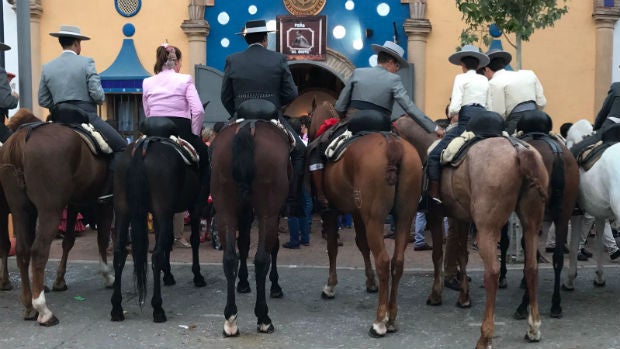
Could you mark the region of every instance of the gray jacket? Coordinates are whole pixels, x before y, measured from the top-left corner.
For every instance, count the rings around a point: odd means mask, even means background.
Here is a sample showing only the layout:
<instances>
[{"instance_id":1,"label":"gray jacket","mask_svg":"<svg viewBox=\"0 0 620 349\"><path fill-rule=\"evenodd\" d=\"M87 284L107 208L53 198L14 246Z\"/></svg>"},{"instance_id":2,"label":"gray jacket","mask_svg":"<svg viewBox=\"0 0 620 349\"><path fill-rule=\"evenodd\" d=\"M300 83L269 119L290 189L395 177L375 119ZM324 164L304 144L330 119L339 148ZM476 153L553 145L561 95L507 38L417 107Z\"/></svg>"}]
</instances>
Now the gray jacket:
<instances>
[{"instance_id":1,"label":"gray jacket","mask_svg":"<svg viewBox=\"0 0 620 349\"><path fill-rule=\"evenodd\" d=\"M103 104L105 96L101 83L100 78L96 71L94 61L92 58L80 56L76 54L64 51L60 56L44 65L42 71L38 94L39 105L46 108L51 108L60 102L69 101L81 101L96 104Z\"/></svg>"},{"instance_id":2,"label":"gray jacket","mask_svg":"<svg viewBox=\"0 0 620 349\"><path fill-rule=\"evenodd\" d=\"M381 66L377 65L376 67L355 69L351 77L341 92L339 97L335 105L335 109L339 112L344 113L350 105L351 101L358 101L371 103L387 111L391 114L392 108L395 101L419 124L428 132L434 132L437 125L418 108L417 108L408 95L402 83L400 76L389 72Z\"/></svg>"}]
</instances>

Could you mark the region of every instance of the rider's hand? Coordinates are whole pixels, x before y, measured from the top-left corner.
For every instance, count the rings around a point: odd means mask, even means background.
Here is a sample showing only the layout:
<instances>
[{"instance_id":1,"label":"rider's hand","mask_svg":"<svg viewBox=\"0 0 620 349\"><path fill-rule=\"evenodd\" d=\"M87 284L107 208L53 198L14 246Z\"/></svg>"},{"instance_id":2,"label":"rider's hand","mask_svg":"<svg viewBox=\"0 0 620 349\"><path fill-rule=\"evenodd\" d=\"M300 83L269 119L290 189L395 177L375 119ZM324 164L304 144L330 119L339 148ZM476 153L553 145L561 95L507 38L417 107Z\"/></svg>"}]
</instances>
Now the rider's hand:
<instances>
[{"instance_id":1,"label":"rider's hand","mask_svg":"<svg viewBox=\"0 0 620 349\"><path fill-rule=\"evenodd\" d=\"M445 133L444 129L440 127L439 126L435 132L437 133L438 138L443 138L443 137Z\"/></svg>"}]
</instances>

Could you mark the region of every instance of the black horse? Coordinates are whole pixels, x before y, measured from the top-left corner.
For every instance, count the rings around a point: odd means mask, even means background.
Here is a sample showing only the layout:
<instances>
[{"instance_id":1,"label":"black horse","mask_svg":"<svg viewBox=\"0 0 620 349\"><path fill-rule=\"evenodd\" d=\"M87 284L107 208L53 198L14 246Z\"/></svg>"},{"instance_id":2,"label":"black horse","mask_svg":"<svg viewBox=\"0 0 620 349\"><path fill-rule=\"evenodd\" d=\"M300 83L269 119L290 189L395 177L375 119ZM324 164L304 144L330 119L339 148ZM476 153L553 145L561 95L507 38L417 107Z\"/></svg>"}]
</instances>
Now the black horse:
<instances>
[{"instance_id":1,"label":"black horse","mask_svg":"<svg viewBox=\"0 0 620 349\"><path fill-rule=\"evenodd\" d=\"M111 313L112 321L124 321L121 290L121 277L127 254L126 246L131 224L131 243L134 262L134 272L141 306L146 296L148 237L147 228L147 215L149 211L153 214L156 240L152 256L152 267L154 275L154 288L152 300L154 322L166 322L166 316L162 306L160 283L160 271L164 272L164 285L172 285L176 283L170 271L169 257L173 242L173 213L189 210L190 214L192 255L192 269L195 286L202 287L206 285L205 279L200 273L198 256L200 216L209 192L208 183L203 180L196 164L187 165L182 156L167 135L174 133L174 126L171 121L163 118L146 118L146 128L153 130L152 123L163 123L156 132L146 132L149 136L130 145L118 161L114 179L114 202L118 240L114 252L115 284L111 301L113 306Z\"/></svg>"}]
</instances>

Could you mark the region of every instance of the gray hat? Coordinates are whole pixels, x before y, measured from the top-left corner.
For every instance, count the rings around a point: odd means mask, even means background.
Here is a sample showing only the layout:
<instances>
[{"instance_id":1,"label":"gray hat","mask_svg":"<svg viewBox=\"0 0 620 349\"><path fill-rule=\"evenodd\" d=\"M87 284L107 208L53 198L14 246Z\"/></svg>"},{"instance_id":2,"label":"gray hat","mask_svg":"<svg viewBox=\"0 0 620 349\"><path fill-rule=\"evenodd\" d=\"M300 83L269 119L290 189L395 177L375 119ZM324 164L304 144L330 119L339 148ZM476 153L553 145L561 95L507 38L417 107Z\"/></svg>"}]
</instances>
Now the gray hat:
<instances>
[{"instance_id":1,"label":"gray hat","mask_svg":"<svg viewBox=\"0 0 620 349\"><path fill-rule=\"evenodd\" d=\"M491 49L486 53L490 60L491 59L498 58L502 58L505 60L505 64L508 65L511 61L512 57L510 53L502 50L500 49Z\"/></svg>"},{"instance_id":2,"label":"gray hat","mask_svg":"<svg viewBox=\"0 0 620 349\"><path fill-rule=\"evenodd\" d=\"M10 46L5 44L2 42L0 42L0 51L4 51L12 49L11 48Z\"/></svg>"},{"instance_id":3,"label":"gray hat","mask_svg":"<svg viewBox=\"0 0 620 349\"><path fill-rule=\"evenodd\" d=\"M404 54L404 49L397 44L391 41L385 41L382 47L376 44L372 44L371 47L374 52L378 54L380 52L384 52L395 58L398 62L400 66L405 66L409 63L403 58Z\"/></svg>"},{"instance_id":4,"label":"gray hat","mask_svg":"<svg viewBox=\"0 0 620 349\"><path fill-rule=\"evenodd\" d=\"M274 32L274 30L269 30L266 25L266 21L264 20L254 20L246 22L245 26L242 32L235 33L235 34L242 35L250 34L255 33L263 33Z\"/></svg>"},{"instance_id":5,"label":"gray hat","mask_svg":"<svg viewBox=\"0 0 620 349\"><path fill-rule=\"evenodd\" d=\"M59 31L50 33L48 34L54 37L70 37L75 38L79 40L91 40L89 39L91 38L81 34L80 29L80 28L76 26L66 25L62 25Z\"/></svg>"},{"instance_id":6,"label":"gray hat","mask_svg":"<svg viewBox=\"0 0 620 349\"><path fill-rule=\"evenodd\" d=\"M449 58L449 62L456 65L460 65L462 58L467 57L473 57L479 60L479 67L487 66L490 60L488 56L481 52L476 46L472 45L464 45L461 50L457 52L452 54Z\"/></svg>"}]
</instances>

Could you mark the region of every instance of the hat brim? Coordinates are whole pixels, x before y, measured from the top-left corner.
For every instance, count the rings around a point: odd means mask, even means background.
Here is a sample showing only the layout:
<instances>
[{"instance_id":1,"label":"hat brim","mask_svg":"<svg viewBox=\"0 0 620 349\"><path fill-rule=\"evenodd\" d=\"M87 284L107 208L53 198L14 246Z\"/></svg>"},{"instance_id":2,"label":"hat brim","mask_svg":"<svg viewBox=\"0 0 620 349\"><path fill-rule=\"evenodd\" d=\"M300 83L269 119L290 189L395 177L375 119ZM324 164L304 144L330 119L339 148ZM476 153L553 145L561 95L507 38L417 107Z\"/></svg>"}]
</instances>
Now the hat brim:
<instances>
[{"instance_id":1,"label":"hat brim","mask_svg":"<svg viewBox=\"0 0 620 349\"><path fill-rule=\"evenodd\" d=\"M0 42L0 51L4 51L12 49L11 48L10 46Z\"/></svg>"},{"instance_id":2,"label":"hat brim","mask_svg":"<svg viewBox=\"0 0 620 349\"><path fill-rule=\"evenodd\" d=\"M478 68L487 66L489 64L490 60L488 56L484 54L479 52L469 51L460 51L452 54L449 58L449 62L455 65L460 65L462 58L469 56L472 57L477 58L479 62Z\"/></svg>"},{"instance_id":3,"label":"hat brim","mask_svg":"<svg viewBox=\"0 0 620 349\"><path fill-rule=\"evenodd\" d=\"M90 37L85 36L80 34L78 34L71 32L65 32L61 31L59 32L55 32L49 33L50 36L57 37L71 37L80 40L90 40Z\"/></svg>"},{"instance_id":4,"label":"hat brim","mask_svg":"<svg viewBox=\"0 0 620 349\"><path fill-rule=\"evenodd\" d=\"M275 32L275 30L271 30L266 28L250 28L249 30L235 33L237 35L243 35L257 33L266 33Z\"/></svg>"},{"instance_id":5,"label":"hat brim","mask_svg":"<svg viewBox=\"0 0 620 349\"><path fill-rule=\"evenodd\" d=\"M376 53L384 52L395 58L401 67L404 67L408 65L408 62L395 51L393 50L377 44L371 44L371 46L372 50Z\"/></svg>"},{"instance_id":6,"label":"hat brim","mask_svg":"<svg viewBox=\"0 0 620 349\"><path fill-rule=\"evenodd\" d=\"M488 54L488 56L490 59L497 58L503 58L507 66L511 62L512 58L512 55L508 52L502 51L498 52L496 52Z\"/></svg>"}]
</instances>

